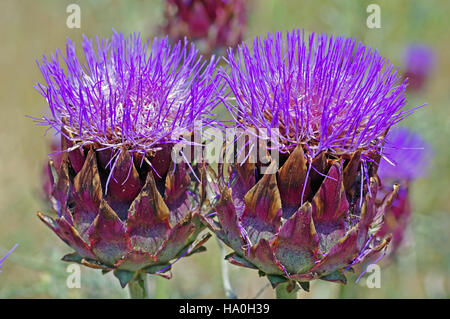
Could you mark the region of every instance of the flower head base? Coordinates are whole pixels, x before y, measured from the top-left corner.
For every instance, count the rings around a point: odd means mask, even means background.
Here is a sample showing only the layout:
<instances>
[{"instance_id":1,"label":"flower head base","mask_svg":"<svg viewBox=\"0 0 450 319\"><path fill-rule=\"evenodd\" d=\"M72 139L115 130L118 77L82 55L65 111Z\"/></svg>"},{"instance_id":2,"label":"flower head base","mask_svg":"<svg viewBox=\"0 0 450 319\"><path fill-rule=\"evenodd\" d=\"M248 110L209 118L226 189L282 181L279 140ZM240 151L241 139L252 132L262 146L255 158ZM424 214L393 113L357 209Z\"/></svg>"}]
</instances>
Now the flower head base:
<instances>
[{"instance_id":1,"label":"flower head base","mask_svg":"<svg viewBox=\"0 0 450 319\"><path fill-rule=\"evenodd\" d=\"M265 40L255 39L252 53L244 43L239 49L235 58L231 49L228 55L229 73L222 69L222 75L227 81L235 98L226 103L242 131L267 131L269 142L267 149L258 150L268 153L279 152L279 164L272 157L270 174L260 173L261 162L249 160L230 165L228 171L221 171L218 177L221 195L215 205L215 214L203 218L204 223L234 251L228 258L231 263L257 269L271 281L274 286L286 281L293 283L299 282L304 289L308 289L308 281L319 279L346 283L344 271L383 251L391 239L390 234L375 236L382 226L385 212L397 196L399 185L394 185L380 201L376 198L381 186L377 171L385 135L389 128L411 112L402 110L406 102L404 94L406 83L399 83L392 66L376 53L350 39L311 35L306 43L304 34L294 31L283 38L281 34L269 35ZM257 133L252 135L256 143L267 137ZM249 137L248 146L253 142Z\"/></svg>"},{"instance_id":2,"label":"flower head base","mask_svg":"<svg viewBox=\"0 0 450 319\"><path fill-rule=\"evenodd\" d=\"M406 87L406 83L399 83L399 77L393 67L374 50L357 43L354 39L312 34L307 38L300 30L287 33L285 37L280 33L270 34L264 39L255 38L252 52L245 43L238 49L236 57L232 50L228 50L228 62L231 70L229 74L223 70L222 74L226 79L236 99L234 103L229 103L229 109L243 128L279 129L279 144L275 146L282 152L292 151L296 145L304 144L311 159L322 151L339 156L361 151L363 157L379 149L388 128L411 112L402 110L406 102L404 92Z\"/></svg>"},{"instance_id":3,"label":"flower head base","mask_svg":"<svg viewBox=\"0 0 450 319\"><path fill-rule=\"evenodd\" d=\"M147 45L142 45L139 36L124 37L116 33L108 40L97 40L98 50L94 51L91 41L85 38L83 44L87 64L83 66L78 62L73 44L69 41L65 58L60 53L50 61L46 59L40 67L48 86L38 85L40 92L47 98L53 118L43 118L40 122L51 126L61 134L58 163L50 160L49 167L51 173L48 185L50 201L57 216L53 218L38 213L39 218L76 252L62 259L107 271L113 270L123 286L144 272L168 277L172 261L204 249L201 245L209 236L196 240L202 228L198 215L203 198L191 190L203 187L203 181L193 178L193 174L200 176L204 166L186 162L174 163L171 153L175 142L192 143L189 134L194 128L194 122L210 123L210 111L216 104L215 91L219 86L212 77L214 61L206 65L197 59L194 47L170 46L166 40L155 39L148 56ZM60 65L58 57L66 62L67 75ZM182 131L185 136L178 137Z\"/></svg>"},{"instance_id":4,"label":"flower head base","mask_svg":"<svg viewBox=\"0 0 450 319\"><path fill-rule=\"evenodd\" d=\"M192 41L195 41L205 54L210 55L214 53L221 54L229 47L236 47L242 40L246 25L247 15L246 1L242 0L167 0L165 14L166 18L166 24L164 28L164 33L168 34L171 39L175 40L179 40L185 37Z\"/></svg>"}]
</instances>

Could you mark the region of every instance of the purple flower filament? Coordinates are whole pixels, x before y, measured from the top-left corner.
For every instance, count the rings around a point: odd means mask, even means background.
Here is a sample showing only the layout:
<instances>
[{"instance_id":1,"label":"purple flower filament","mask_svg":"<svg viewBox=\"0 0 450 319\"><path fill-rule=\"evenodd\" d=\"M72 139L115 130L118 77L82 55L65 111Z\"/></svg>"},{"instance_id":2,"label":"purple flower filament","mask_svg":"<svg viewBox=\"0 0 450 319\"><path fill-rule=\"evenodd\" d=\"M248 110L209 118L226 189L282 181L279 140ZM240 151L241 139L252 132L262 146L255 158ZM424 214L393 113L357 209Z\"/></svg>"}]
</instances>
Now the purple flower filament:
<instances>
[{"instance_id":1,"label":"purple flower filament","mask_svg":"<svg viewBox=\"0 0 450 319\"><path fill-rule=\"evenodd\" d=\"M2 267L3 263L6 259L18 246L18 244L15 244L13 248L2 258L0 260L0 268ZM0 272L2 272L1 269Z\"/></svg>"},{"instance_id":2,"label":"purple flower filament","mask_svg":"<svg viewBox=\"0 0 450 319\"><path fill-rule=\"evenodd\" d=\"M275 134L275 129L279 129L278 146L281 153L290 152L297 144L305 145L309 161L322 151L338 157L361 149L363 161L374 152L378 152L387 129L411 113L413 110L403 110L406 103L405 92L406 82L400 82L400 78L393 66L375 51L350 38L336 37L323 34L306 37L303 31L298 30L293 32L270 34L264 39L256 37L251 51L245 42L235 53L231 48L228 52L229 73L222 68L221 73L228 83L236 100L228 100L226 104L233 117L238 120L238 126L247 129L265 129Z\"/></svg>"}]
</instances>

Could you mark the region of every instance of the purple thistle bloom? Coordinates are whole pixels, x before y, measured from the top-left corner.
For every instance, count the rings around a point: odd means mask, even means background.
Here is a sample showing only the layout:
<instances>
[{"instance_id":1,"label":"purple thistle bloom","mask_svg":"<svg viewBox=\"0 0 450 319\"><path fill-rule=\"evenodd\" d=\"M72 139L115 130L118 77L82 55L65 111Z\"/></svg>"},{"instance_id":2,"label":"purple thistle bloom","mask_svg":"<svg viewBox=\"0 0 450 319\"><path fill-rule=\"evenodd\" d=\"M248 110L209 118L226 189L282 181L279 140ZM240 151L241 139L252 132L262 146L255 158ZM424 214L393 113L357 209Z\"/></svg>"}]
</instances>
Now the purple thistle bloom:
<instances>
[{"instance_id":1,"label":"purple thistle bloom","mask_svg":"<svg viewBox=\"0 0 450 319\"><path fill-rule=\"evenodd\" d=\"M389 131L387 135L382 158L378 170L378 175L382 180L410 182L418 178L426 175L428 170L432 151L431 146L418 134L413 132L407 128L403 127L396 127Z\"/></svg>"},{"instance_id":2,"label":"purple thistle bloom","mask_svg":"<svg viewBox=\"0 0 450 319\"><path fill-rule=\"evenodd\" d=\"M406 48L404 56L405 64L405 77L408 78L408 88L415 90L420 90L424 85L429 75L432 71L434 67L435 63L435 56L433 50L428 46L424 44L412 44Z\"/></svg>"},{"instance_id":3,"label":"purple thistle bloom","mask_svg":"<svg viewBox=\"0 0 450 319\"><path fill-rule=\"evenodd\" d=\"M261 129L279 129L279 148L281 152L291 151L297 144L306 144L312 159L322 151L339 156L359 150L365 155L377 150L381 144L386 130L412 112L403 110L406 103L405 94L406 82L399 83L400 78L392 65L375 51L350 38L336 37L323 34L306 37L303 31L298 30L288 33L283 37L282 33L270 34L264 39L255 38L252 52L245 43L238 48L236 57L232 50L228 50L228 61L231 71L228 75L223 69L222 74L226 79L235 97L235 103L228 102L229 110L244 129L250 127Z\"/></svg>"},{"instance_id":4,"label":"purple thistle bloom","mask_svg":"<svg viewBox=\"0 0 450 319\"><path fill-rule=\"evenodd\" d=\"M59 50L50 60L43 56L43 63L39 65L47 85L38 84L37 88L47 100L52 116L42 118L37 122L52 127L62 135L58 155L49 161L46 187L52 207L58 215L55 219L38 212L38 216L57 236L74 249L74 253L65 256L62 260L80 263L92 268L113 271L123 287L131 281L137 281L143 273L156 274L169 278L173 260L204 250L203 243L210 237L197 238L203 228L198 217L203 198L189 189L201 189L204 184L192 175L203 173L204 166L184 162L176 163L171 155L175 143L192 145L192 134L198 125L213 125L217 124L211 111L220 100L216 96L225 87L213 75L216 63L213 57L209 63L202 61L193 45L188 46L186 42L170 46L167 39L155 39L150 48L148 42L144 45L139 35L126 37L116 32L110 39L96 39L97 51L92 41L85 37L82 43L86 63L82 64L76 55L74 43L68 40L65 57ZM187 253L185 247L192 247ZM62 60L66 66L60 66Z\"/></svg>"},{"instance_id":5,"label":"purple thistle bloom","mask_svg":"<svg viewBox=\"0 0 450 319\"><path fill-rule=\"evenodd\" d=\"M161 144L179 142L171 136L177 136L187 128L191 128L196 120L212 121L205 118L218 102L212 75L217 62L213 59L208 63L197 57L197 51L194 46L179 42L172 47L166 38L162 39L155 38L150 47L148 41L144 44L139 34L127 37L115 31L110 39L98 39L94 42L85 36L82 42L85 63L80 62L73 42L68 39L65 57L59 49L49 60L44 56L39 67L47 84L37 84L37 89L47 100L52 116L38 119L39 124L48 125L81 147L98 142L104 148L118 149L124 147L133 152L143 153L160 150ZM65 131L70 132L73 137L67 135ZM66 66L60 66L62 61Z\"/></svg>"}]
</instances>

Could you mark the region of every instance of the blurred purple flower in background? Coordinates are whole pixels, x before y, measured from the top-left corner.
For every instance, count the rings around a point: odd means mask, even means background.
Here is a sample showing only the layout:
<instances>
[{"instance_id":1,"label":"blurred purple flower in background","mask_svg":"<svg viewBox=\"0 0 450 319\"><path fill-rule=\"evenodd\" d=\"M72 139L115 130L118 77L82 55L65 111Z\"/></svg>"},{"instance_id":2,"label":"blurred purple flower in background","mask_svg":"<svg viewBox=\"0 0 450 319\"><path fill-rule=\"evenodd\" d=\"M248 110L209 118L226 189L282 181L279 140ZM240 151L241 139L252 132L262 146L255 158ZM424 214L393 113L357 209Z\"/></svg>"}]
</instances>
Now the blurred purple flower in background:
<instances>
[{"instance_id":1,"label":"blurred purple flower in background","mask_svg":"<svg viewBox=\"0 0 450 319\"><path fill-rule=\"evenodd\" d=\"M378 172L382 186L380 193L380 200L391 188L394 183L399 183L399 191L391 206L386 211L384 224L376 236L382 237L389 233L393 233L393 244L391 245L390 254L392 255L403 241L404 236L410 217L412 211L409 195L409 189L412 183L418 178L426 176L430 167L430 162L433 156L432 146L428 143L418 134L405 127L396 127L391 130L386 137L386 142L384 148L383 157L380 161Z\"/></svg>"},{"instance_id":2,"label":"blurred purple flower in background","mask_svg":"<svg viewBox=\"0 0 450 319\"><path fill-rule=\"evenodd\" d=\"M419 91L424 88L428 79L434 68L435 64L435 55L431 47L424 44L412 44L406 48L404 55L405 78L408 78L408 89L415 91Z\"/></svg>"},{"instance_id":3,"label":"blurred purple flower in background","mask_svg":"<svg viewBox=\"0 0 450 319\"><path fill-rule=\"evenodd\" d=\"M42 192L39 192L39 195L46 203L48 198L52 197L54 179L53 178L52 167L53 167L57 170L59 170L61 166L63 157L61 151L61 139L59 135L55 135L49 143L49 149L51 153L48 156L52 163L52 166L49 165L48 159L43 165L42 170L41 188Z\"/></svg>"}]
</instances>

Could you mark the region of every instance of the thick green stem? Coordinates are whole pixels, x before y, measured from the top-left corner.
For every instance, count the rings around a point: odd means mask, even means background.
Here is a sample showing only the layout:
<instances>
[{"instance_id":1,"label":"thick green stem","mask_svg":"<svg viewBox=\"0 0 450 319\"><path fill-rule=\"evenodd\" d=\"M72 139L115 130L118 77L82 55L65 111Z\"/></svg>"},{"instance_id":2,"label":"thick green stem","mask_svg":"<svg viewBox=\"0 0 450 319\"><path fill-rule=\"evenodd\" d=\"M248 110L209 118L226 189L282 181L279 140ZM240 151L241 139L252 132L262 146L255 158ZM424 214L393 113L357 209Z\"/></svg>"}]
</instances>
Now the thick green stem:
<instances>
[{"instance_id":1,"label":"thick green stem","mask_svg":"<svg viewBox=\"0 0 450 319\"><path fill-rule=\"evenodd\" d=\"M148 297L147 285L146 278L146 274L144 273L138 273L135 278L132 279L128 284L129 291L131 300L132 299L147 299Z\"/></svg>"},{"instance_id":2,"label":"thick green stem","mask_svg":"<svg viewBox=\"0 0 450 319\"><path fill-rule=\"evenodd\" d=\"M278 285L276 289L276 298L279 299L297 299L297 293L296 289L292 289L294 290L290 292L287 291L287 287L289 284L289 282L285 283L283 283Z\"/></svg>"}]
</instances>

